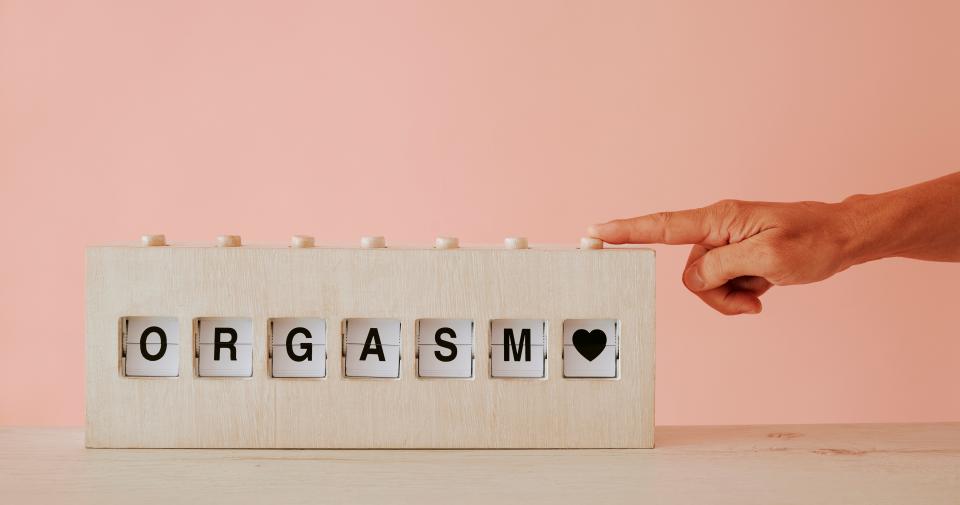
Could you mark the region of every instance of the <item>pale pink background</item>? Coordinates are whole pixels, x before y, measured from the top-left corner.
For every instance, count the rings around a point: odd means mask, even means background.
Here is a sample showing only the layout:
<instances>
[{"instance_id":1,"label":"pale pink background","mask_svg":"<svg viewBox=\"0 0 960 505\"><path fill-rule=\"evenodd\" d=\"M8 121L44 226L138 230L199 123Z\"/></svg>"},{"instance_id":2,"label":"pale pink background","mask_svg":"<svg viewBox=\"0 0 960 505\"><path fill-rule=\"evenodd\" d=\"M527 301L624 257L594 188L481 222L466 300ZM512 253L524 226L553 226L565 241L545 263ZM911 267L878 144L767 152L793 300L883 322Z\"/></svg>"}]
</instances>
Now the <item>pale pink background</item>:
<instances>
[{"instance_id":1,"label":"pale pink background","mask_svg":"<svg viewBox=\"0 0 960 505\"><path fill-rule=\"evenodd\" d=\"M427 243L439 234L454 234L469 243L496 243L511 234L527 235L533 243L575 243L591 221L699 205L723 198L836 200L855 192L877 192L960 169L960 2L887 1L433 2L41 1L0 1L0 424L77 425L83 420L83 251L85 245L138 239L140 233L163 232L173 241L212 241L217 233L240 233L247 242L286 243L292 233L314 233L320 242L355 242L361 234L385 234L390 242ZM687 249L658 247L657 422L663 424L960 420L959 265L889 260L856 268L819 285L771 290L761 317L722 318L684 291L678 279Z\"/></svg>"}]
</instances>

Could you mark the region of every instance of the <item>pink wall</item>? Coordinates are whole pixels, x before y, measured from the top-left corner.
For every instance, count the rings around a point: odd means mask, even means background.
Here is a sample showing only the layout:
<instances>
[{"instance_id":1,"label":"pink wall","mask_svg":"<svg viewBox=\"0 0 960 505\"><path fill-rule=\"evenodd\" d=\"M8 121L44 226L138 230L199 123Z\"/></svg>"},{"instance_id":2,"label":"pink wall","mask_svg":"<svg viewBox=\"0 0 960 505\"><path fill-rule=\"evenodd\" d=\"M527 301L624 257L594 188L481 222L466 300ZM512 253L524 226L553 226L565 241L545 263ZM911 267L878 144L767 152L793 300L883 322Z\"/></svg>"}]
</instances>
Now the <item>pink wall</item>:
<instances>
[{"instance_id":1,"label":"pink wall","mask_svg":"<svg viewBox=\"0 0 960 505\"><path fill-rule=\"evenodd\" d=\"M452 2L6 1L0 8L0 424L81 424L83 417L83 246L138 238L141 233L161 231L174 241L211 241L218 233L237 232L248 242L286 243L292 233L313 233L320 242L354 242L363 233L385 234L392 242L426 243L439 234L454 234L469 243L494 243L511 234L527 234L532 242L575 243L590 222L669 208L698 206L725 197L780 200L809 199L837 200L853 192L876 192L960 169L960 3L953 1ZM678 278L687 249L658 247L657 421L663 424L960 420L960 334L957 323L960 266L891 260L855 268L818 286L773 289L760 317L724 318L683 290Z\"/></svg>"}]
</instances>

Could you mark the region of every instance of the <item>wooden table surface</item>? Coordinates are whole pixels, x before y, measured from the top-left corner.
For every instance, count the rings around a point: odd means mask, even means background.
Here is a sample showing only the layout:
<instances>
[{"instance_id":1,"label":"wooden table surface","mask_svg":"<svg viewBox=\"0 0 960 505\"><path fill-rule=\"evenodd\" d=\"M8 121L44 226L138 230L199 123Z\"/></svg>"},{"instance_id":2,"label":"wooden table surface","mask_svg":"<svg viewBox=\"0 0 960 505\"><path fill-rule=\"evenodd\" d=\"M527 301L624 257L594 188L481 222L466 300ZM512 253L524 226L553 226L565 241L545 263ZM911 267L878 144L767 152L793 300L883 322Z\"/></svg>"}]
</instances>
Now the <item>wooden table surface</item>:
<instances>
[{"instance_id":1,"label":"wooden table surface","mask_svg":"<svg viewBox=\"0 0 960 505\"><path fill-rule=\"evenodd\" d=\"M467 504L539 503L724 504L960 504L960 424L657 427L655 450L419 450L167 450L84 449L82 429L0 428L0 503L145 504L223 503L269 505L294 503Z\"/></svg>"}]
</instances>

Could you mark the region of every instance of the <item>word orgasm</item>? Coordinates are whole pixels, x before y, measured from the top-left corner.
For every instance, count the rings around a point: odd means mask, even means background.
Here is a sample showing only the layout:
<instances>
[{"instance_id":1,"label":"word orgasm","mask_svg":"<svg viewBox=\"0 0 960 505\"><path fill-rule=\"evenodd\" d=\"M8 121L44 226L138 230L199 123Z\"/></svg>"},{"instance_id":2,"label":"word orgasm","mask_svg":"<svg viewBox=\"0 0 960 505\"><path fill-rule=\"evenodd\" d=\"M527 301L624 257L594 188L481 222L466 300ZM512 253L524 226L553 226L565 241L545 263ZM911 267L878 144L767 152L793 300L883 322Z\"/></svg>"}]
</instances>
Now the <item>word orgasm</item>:
<instances>
[{"instance_id":1,"label":"word orgasm","mask_svg":"<svg viewBox=\"0 0 960 505\"><path fill-rule=\"evenodd\" d=\"M133 316L120 319L123 375L130 377L178 377L180 373L180 340L178 319L171 317ZM401 339L401 320L386 318L350 318L342 323L342 364L344 377L400 379ZM270 318L267 328L271 377L280 378L322 378L327 376L327 326L324 318ZM253 375L253 324L249 317L208 317L194 319L194 353L198 377L249 377ZM475 345L475 323L468 319L418 319L415 324L417 373L420 378L468 379L474 377ZM491 377L546 379L548 323L546 319L494 319L489 322L489 353ZM616 378L618 374L619 321L615 319L568 319L563 321L563 377L568 378Z\"/></svg>"}]
</instances>

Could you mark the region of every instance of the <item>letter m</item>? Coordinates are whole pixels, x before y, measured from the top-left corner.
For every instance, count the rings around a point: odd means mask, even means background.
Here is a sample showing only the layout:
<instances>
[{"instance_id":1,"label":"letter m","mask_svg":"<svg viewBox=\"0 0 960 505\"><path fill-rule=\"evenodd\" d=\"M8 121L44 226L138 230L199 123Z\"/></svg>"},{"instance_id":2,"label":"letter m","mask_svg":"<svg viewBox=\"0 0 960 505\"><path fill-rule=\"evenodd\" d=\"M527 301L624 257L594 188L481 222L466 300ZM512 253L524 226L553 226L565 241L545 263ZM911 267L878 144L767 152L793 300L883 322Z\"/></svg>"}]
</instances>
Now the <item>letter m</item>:
<instances>
[{"instance_id":1,"label":"letter m","mask_svg":"<svg viewBox=\"0 0 960 505\"><path fill-rule=\"evenodd\" d=\"M521 361L521 355L525 353L524 361L531 361L531 346L530 329L526 328L522 329L519 344L515 340L515 336L512 328L508 328L504 330L504 361L511 361L510 357L512 352L513 357L513 361Z\"/></svg>"}]
</instances>

